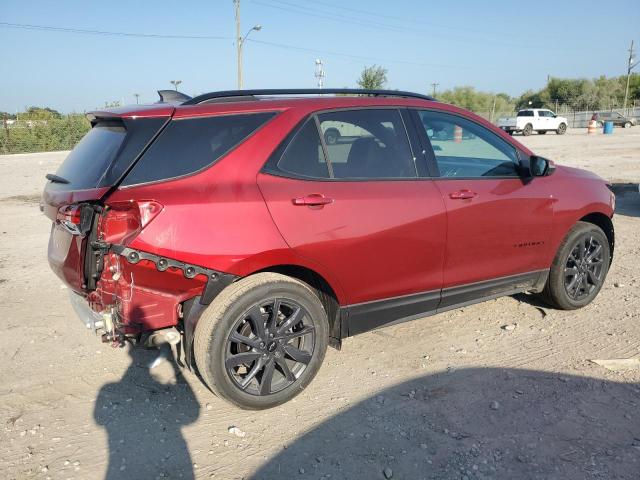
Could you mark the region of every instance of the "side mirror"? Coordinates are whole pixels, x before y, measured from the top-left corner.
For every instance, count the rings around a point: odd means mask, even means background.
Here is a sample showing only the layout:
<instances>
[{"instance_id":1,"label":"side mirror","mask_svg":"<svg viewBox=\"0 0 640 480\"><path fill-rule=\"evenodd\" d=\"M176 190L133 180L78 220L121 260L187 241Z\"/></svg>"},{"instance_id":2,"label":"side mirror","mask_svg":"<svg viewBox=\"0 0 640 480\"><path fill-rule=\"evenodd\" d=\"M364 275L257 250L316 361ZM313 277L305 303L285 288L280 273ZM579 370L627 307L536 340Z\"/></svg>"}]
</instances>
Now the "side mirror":
<instances>
[{"instance_id":1,"label":"side mirror","mask_svg":"<svg viewBox=\"0 0 640 480\"><path fill-rule=\"evenodd\" d=\"M534 155L529 158L529 176L531 177L546 176L551 174L555 169L553 162L543 157Z\"/></svg>"}]
</instances>

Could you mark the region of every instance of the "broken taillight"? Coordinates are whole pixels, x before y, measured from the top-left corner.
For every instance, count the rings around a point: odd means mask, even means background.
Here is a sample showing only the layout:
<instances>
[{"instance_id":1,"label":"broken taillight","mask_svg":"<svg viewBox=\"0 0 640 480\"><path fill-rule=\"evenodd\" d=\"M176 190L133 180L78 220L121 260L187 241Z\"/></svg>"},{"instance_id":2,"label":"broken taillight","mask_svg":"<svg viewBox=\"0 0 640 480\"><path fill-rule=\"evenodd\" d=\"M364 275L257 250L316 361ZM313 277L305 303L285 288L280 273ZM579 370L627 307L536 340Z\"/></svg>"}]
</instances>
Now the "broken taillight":
<instances>
[{"instance_id":1,"label":"broken taillight","mask_svg":"<svg viewBox=\"0 0 640 480\"><path fill-rule=\"evenodd\" d=\"M125 245L137 235L162 211L163 206L157 202L151 201L128 201L124 202L115 202L107 205L99 225L100 238L108 243Z\"/></svg>"},{"instance_id":2,"label":"broken taillight","mask_svg":"<svg viewBox=\"0 0 640 480\"><path fill-rule=\"evenodd\" d=\"M93 216L93 206L86 204L75 204L71 205L65 205L59 208L56 217L56 223L73 235L85 235L91 228L91 224Z\"/></svg>"}]
</instances>

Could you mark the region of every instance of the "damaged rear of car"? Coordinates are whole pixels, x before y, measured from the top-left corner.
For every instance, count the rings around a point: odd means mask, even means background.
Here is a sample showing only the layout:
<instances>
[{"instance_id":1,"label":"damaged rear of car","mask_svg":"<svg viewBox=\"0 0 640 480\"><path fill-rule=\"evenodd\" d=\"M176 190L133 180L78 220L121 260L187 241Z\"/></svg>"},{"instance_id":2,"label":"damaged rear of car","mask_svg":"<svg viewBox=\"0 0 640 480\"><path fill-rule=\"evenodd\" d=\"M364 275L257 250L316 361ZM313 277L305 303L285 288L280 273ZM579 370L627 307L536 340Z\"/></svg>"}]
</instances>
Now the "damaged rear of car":
<instances>
[{"instance_id":1,"label":"damaged rear of car","mask_svg":"<svg viewBox=\"0 0 640 480\"><path fill-rule=\"evenodd\" d=\"M207 267L201 255L193 263L195 251L175 246L176 214L183 217L198 216L188 206L188 195L182 195L179 180L170 191L162 188L163 182L188 177L205 170L273 116L273 112L250 115L226 115L203 118L174 118L175 107L161 104L154 106L90 113L92 129L70 154L55 174L48 174L41 207L52 222L48 253L49 265L69 289L73 308L87 328L101 335L104 342L122 346L126 340L150 344L180 341L184 311L195 303L206 304L237 276ZM202 184L188 180L182 189L196 194L206 202ZM140 235L164 214L164 222L145 239Z\"/></svg>"}]
</instances>

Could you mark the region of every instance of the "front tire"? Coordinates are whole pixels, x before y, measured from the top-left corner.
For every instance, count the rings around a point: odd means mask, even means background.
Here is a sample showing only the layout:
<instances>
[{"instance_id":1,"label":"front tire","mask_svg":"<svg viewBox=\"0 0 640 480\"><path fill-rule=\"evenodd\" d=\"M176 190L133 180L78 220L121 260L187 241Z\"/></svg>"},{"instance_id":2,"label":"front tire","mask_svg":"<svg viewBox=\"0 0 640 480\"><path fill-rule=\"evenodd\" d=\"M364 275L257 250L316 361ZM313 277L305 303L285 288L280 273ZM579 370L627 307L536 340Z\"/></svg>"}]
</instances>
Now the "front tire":
<instances>
[{"instance_id":1,"label":"front tire","mask_svg":"<svg viewBox=\"0 0 640 480\"><path fill-rule=\"evenodd\" d=\"M553 262L543 294L544 299L554 307L564 310L580 309L590 303L597 295L602 287L610 265L610 248L608 240L604 232L596 225L584 222L577 222L564 239Z\"/></svg>"},{"instance_id":2,"label":"front tire","mask_svg":"<svg viewBox=\"0 0 640 480\"><path fill-rule=\"evenodd\" d=\"M524 136L528 136L532 134L533 130L533 128L531 124L526 124L522 131L522 135Z\"/></svg>"},{"instance_id":3,"label":"front tire","mask_svg":"<svg viewBox=\"0 0 640 480\"><path fill-rule=\"evenodd\" d=\"M197 325L194 336L194 355L198 369L205 382L215 394L245 409L262 409L274 407L293 398L311 382L323 361L328 341L328 323L326 313L317 295L308 285L296 279L279 274L264 272L244 278L226 288L205 311Z\"/></svg>"},{"instance_id":4,"label":"front tire","mask_svg":"<svg viewBox=\"0 0 640 480\"><path fill-rule=\"evenodd\" d=\"M559 135L563 135L565 134L567 129L567 125L565 123L561 123L556 131L557 134Z\"/></svg>"},{"instance_id":5,"label":"front tire","mask_svg":"<svg viewBox=\"0 0 640 480\"><path fill-rule=\"evenodd\" d=\"M627 122L624 124L624 128L630 128L631 126L631 122Z\"/></svg>"}]
</instances>

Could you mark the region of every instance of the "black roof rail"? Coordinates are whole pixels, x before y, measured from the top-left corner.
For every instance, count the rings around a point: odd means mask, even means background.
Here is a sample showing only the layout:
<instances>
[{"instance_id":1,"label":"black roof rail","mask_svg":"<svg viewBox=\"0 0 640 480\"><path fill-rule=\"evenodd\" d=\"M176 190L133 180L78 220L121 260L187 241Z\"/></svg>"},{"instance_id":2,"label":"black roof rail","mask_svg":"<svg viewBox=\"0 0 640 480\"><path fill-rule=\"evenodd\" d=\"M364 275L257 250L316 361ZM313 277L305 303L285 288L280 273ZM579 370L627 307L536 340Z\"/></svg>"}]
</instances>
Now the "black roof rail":
<instances>
[{"instance_id":1,"label":"black roof rail","mask_svg":"<svg viewBox=\"0 0 640 480\"><path fill-rule=\"evenodd\" d=\"M294 95L313 95L332 94L353 95L394 97L413 98L432 101L437 101L431 96L410 92L394 90L372 89L330 88L304 88L302 89L267 89L245 90L235 90L212 92L199 95L185 101L180 105L194 105L219 101L234 101L237 97L237 101L256 99L257 96Z\"/></svg>"}]
</instances>

